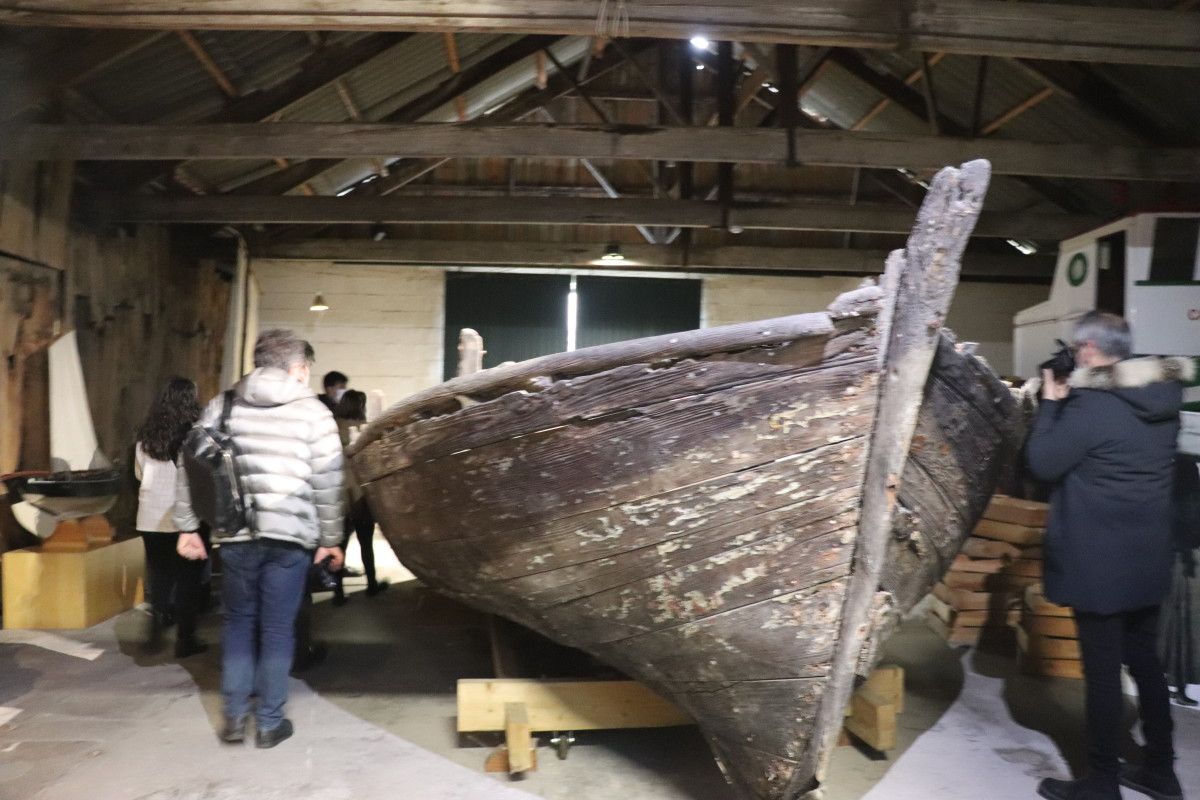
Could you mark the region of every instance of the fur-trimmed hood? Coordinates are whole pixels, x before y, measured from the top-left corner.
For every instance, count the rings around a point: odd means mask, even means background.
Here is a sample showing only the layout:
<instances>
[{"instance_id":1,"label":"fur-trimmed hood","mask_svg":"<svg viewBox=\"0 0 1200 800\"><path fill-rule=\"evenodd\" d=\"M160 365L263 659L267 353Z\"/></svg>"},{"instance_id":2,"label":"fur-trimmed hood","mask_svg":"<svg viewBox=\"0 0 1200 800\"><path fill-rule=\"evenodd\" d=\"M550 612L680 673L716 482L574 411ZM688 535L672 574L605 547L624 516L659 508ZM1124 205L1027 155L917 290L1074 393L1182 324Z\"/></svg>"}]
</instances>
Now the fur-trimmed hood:
<instances>
[{"instance_id":1,"label":"fur-trimmed hood","mask_svg":"<svg viewBox=\"0 0 1200 800\"><path fill-rule=\"evenodd\" d=\"M1122 360L1110 366L1100 367L1078 368L1070 375L1069 384L1074 388L1107 390L1144 387L1154 383L1167 382L1189 382L1195 379L1195 362L1192 358L1151 356Z\"/></svg>"},{"instance_id":2,"label":"fur-trimmed hood","mask_svg":"<svg viewBox=\"0 0 1200 800\"><path fill-rule=\"evenodd\" d=\"M1179 357L1144 357L1124 360L1110 366L1077 369L1070 375L1069 384L1073 389L1107 391L1130 405L1137 416L1148 422L1165 421L1177 417L1182 405L1182 384L1195 378L1195 364L1192 359Z\"/></svg>"}]
</instances>

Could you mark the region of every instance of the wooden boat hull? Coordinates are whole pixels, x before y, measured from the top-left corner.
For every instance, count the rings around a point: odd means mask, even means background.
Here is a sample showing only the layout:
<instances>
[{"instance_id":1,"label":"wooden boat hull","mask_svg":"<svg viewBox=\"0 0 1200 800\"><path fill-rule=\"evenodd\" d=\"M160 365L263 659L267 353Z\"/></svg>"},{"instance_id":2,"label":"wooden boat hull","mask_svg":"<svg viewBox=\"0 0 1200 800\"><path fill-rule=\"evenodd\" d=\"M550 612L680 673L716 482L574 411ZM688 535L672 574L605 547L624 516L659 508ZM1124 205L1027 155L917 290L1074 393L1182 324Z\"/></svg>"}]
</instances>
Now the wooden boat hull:
<instances>
[{"instance_id":1,"label":"wooden boat hull","mask_svg":"<svg viewBox=\"0 0 1200 800\"><path fill-rule=\"evenodd\" d=\"M907 330L891 304L905 289L900 271L891 270L890 291L870 287L839 297L827 312L594 348L461 378L395 407L365 433L351 454L383 532L406 565L431 586L472 605L498 613L567 645L584 649L672 699L699 722L730 782L747 798L794 798L813 788L856 672L865 674L896 616L920 598L944 572L977 519L1016 444L1017 408L1008 390L986 366L932 327L922 374L908 373L910 419L892 423L898 405L880 381L900 384L897 336ZM900 459L880 475L879 454L896 429L909 431Z\"/></svg>"}]
</instances>

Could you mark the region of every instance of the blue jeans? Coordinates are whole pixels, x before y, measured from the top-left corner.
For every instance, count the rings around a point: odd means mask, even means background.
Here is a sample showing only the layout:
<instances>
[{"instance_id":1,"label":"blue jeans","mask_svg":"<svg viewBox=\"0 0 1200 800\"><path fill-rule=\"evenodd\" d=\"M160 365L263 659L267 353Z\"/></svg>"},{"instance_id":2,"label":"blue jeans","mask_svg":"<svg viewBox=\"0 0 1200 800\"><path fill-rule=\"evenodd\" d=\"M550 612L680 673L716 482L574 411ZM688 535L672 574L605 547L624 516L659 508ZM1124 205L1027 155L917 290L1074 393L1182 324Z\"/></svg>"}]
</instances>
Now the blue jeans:
<instances>
[{"instance_id":1,"label":"blue jeans","mask_svg":"<svg viewBox=\"0 0 1200 800\"><path fill-rule=\"evenodd\" d=\"M222 590L224 612L222 687L226 717L239 718L249 713L251 693L257 696L256 718L258 731L272 730L282 722L294 649L294 624L305 589L312 553L297 547L265 540L225 544L220 548L223 571Z\"/></svg>"}]
</instances>

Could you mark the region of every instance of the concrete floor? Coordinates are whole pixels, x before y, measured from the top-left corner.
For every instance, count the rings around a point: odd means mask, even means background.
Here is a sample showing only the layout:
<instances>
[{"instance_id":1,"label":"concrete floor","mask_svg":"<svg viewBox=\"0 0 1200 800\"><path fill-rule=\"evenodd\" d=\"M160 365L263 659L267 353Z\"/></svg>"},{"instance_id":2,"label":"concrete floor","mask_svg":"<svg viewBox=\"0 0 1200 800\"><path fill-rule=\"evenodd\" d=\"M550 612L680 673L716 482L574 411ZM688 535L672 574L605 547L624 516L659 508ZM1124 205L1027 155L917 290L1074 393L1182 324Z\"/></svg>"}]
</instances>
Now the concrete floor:
<instances>
[{"instance_id":1,"label":"concrete floor","mask_svg":"<svg viewBox=\"0 0 1200 800\"><path fill-rule=\"evenodd\" d=\"M58 635L0 631L0 800L233 800L341 800L374 798L605 800L621 797L655 800L734 800L695 728L581 733L567 761L558 760L546 745L539 750L539 769L520 782L482 772L482 763L497 741L488 735L461 738L454 731L454 682L461 677L490 677L488 637L481 617L411 582L385 546L380 546L381 573L397 581L390 591L371 599L361 593L361 578L344 608L319 601L314 612L317 637L329 646L329 658L294 682L289 714L297 724L297 737L272 751L222 747L213 738L220 717L217 649L177 664L165 656L142 653L147 618L135 610L87 631ZM1068 765L1080 763L1081 682L1017 676L1011 657L948 648L918 623L906 625L889 645L888 660L906 666L908 683L898 749L881 760L849 746L837 750L823 796L829 800L925 800L930 797L993 800L1032 796L1039 777L1068 774ZM1190 796L1200 798L1200 713L1176 708L1181 777ZM217 642L218 624L210 618L201 634Z\"/></svg>"}]
</instances>

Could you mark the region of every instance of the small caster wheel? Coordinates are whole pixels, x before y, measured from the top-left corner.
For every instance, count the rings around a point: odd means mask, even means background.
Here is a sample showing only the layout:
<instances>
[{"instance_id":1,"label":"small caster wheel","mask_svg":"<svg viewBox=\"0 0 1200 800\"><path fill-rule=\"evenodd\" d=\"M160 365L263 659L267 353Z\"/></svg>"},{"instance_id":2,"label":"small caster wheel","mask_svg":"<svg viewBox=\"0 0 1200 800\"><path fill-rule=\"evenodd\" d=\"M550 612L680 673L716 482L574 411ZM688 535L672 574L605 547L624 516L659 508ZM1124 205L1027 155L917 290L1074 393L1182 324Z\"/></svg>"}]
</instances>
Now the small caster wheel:
<instances>
[{"instance_id":1,"label":"small caster wheel","mask_svg":"<svg viewBox=\"0 0 1200 800\"><path fill-rule=\"evenodd\" d=\"M559 760L566 760L568 756L571 745L575 743L575 738L572 733L568 732L560 733L556 732L550 740L550 744L555 747L556 753Z\"/></svg>"}]
</instances>

